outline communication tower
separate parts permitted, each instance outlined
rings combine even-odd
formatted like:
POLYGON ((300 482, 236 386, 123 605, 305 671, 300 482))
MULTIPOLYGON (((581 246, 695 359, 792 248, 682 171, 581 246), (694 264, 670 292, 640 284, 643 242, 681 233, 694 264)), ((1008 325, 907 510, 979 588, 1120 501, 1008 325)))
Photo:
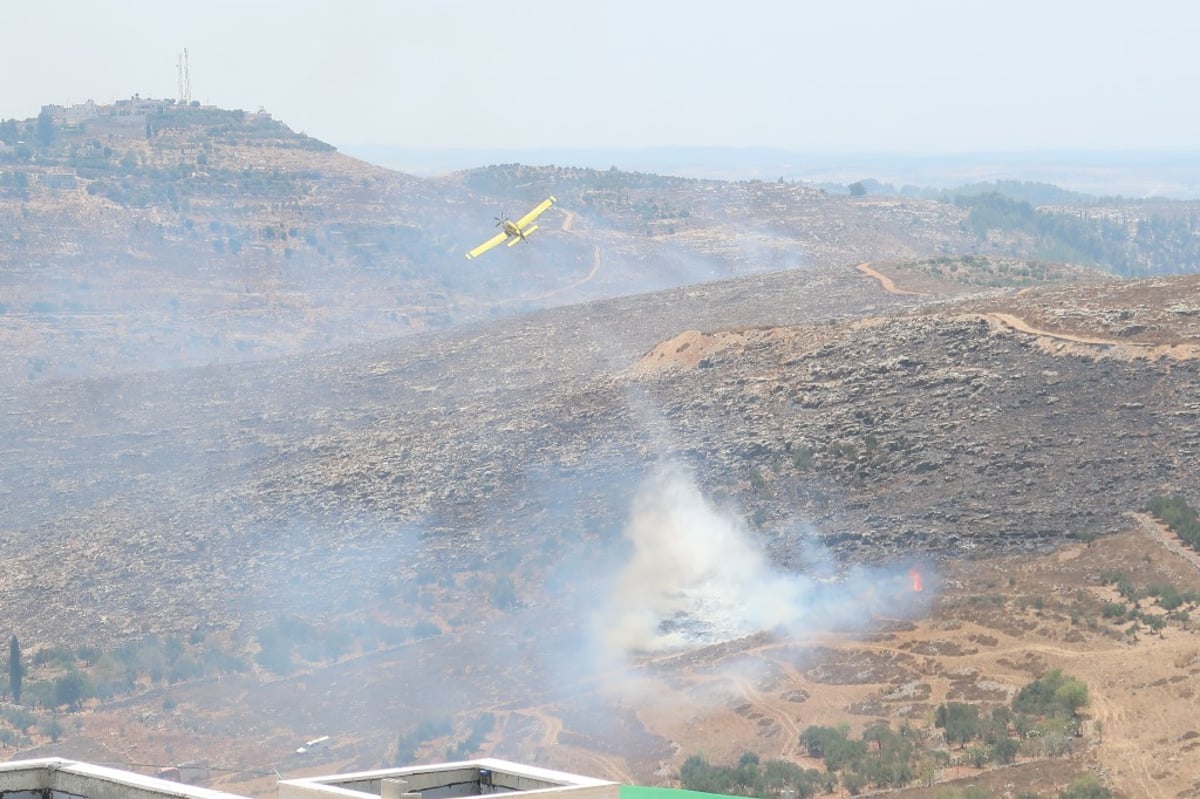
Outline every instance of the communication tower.
POLYGON ((178 99, 179 103, 185 105, 190 104, 191 98, 190 76, 188 62, 188 49, 184 48, 177 61, 178 83, 178 99))

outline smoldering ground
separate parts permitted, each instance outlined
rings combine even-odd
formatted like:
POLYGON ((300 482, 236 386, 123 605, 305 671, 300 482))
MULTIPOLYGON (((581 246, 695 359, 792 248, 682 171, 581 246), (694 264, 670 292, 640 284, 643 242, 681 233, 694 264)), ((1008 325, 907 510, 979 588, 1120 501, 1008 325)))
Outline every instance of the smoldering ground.
MULTIPOLYGON (((622 730, 622 709, 681 702, 698 712, 726 701, 720 691, 684 693, 662 690, 660 665, 686 652, 709 650, 764 634, 779 640, 794 638, 802 649, 824 633, 867 634, 877 622, 920 616, 928 607, 936 580, 930 565, 905 562, 883 567, 860 567, 838 563, 819 543, 818 531, 799 523, 788 534, 802 538, 793 548, 804 562, 803 571, 781 568, 767 554, 761 539, 733 508, 720 507, 705 495, 684 466, 668 461, 648 467, 625 462, 624 482, 582 488, 566 475, 542 474, 536 482, 547 497, 539 527, 558 541, 536 571, 523 576, 521 603, 488 623, 489 660, 510 665, 482 669, 481 678, 494 674, 510 684, 505 709, 515 712, 571 714, 586 707, 592 728, 622 730), (921 574, 926 585, 915 591, 913 574, 921 574), (591 530, 580 527, 592 518, 591 530)), ((739 679, 753 678, 768 667, 747 650, 742 657, 721 659, 719 670, 739 679)), ((621 464, 611 463, 610 474, 621 474, 621 464)), ((803 657, 820 657, 817 647, 803 657)))
POLYGON ((597 632, 609 650, 627 655, 714 643, 766 631, 787 635, 866 629, 880 613, 899 618, 920 613, 930 594, 913 588, 913 563, 888 567, 838 567, 820 545, 815 530, 802 526, 796 531, 808 565, 804 573, 786 571, 771 562, 759 540, 736 514, 709 501, 681 466, 667 462, 651 472, 634 500, 624 534, 631 551, 614 580, 612 596, 596 615, 597 632))
POLYGON ((474 621, 458 623, 408 656, 417 672, 372 675, 373 707, 394 709, 401 700, 406 707, 407 728, 440 714, 461 738, 483 718, 492 724, 493 755, 540 760, 555 755, 542 748, 547 735, 561 724, 560 742, 590 740, 599 748, 616 752, 633 740, 650 752, 667 746, 652 726, 630 721, 635 709, 643 718, 710 713, 728 704, 736 684, 768 675, 773 664, 756 656, 751 641, 796 639, 796 662, 814 663, 824 650, 808 641, 826 633, 867 634, 876 622, 922 614, 933 591, 915 591, 910 570, 917 567, 928 585, 936 581, 927 564, 897 563, 885 568, 854 567, 836 562, 819 543, 817 532, 799 523, 788 534, 803 538, 792 550, 802 553, 803 571, 782 568, 767 555, 760 538, 733 508, 721 507, 703 493, 686 468, 672 461, 650 466, 615 459, 589 472, 596 482, 582 481, 572 472, 543 470, 528 480, 538 511, 525 519, 524 544, 508 551, 498 548, 458 567, 472 574, 457 585, 484 591, 429 612, 436 617, 453 617, 455 607, 477 607, 474 621), (663 668, 688 652, 709 653, 708 679, 684 690, 663 685, 663 668), (488 593, 498 575, 511 576, 517 593, 499 613, 488 593), (402 700, 385 692, 399 679, 409 686, 402 700), (432 686, 427 695, 410 690, 416 684, 432 686))

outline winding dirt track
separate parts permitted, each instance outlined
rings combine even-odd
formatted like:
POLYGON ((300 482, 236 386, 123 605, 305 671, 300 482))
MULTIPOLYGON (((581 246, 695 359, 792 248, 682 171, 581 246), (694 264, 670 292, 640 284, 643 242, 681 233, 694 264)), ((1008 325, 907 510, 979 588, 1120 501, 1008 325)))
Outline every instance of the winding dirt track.
MULTIPOLYGON (((1033 336, 1041 340, 1104 349, 1108 355, 1126 358, 1147 358, 1153 360, 1164 357, 1176 360, 1188 360, 1200 358, 1200 346, 1185 344, 1165 344, 1150 342, 1138 342, 1074 334, 1035 327, 1020 317, 1005 312, 988 312, 979 316, 992 324, 1033 336)), ((892 279, 871 267, 870 262, 859 263, 855 268, 864 274, 878 281, 885 292, 893 295, 914 296, 931 296, 924 293, 899 288, 892 279)))
MULTIPOLYGON (((998 312, 993 312, 983 315, 988 319, 999 323, 1014 330, 1031 335, 1042 336, 1074 343, 1107 346, 1124 344, 1115 340, 1064 333, 1033 327, 1019 317, 1010 314, 998 312)), ((1136 346, 1149 346, 1147 345, 1132 345, 1136 346)), ((1124 346, 1130 346, 1126 342, 1124 346)))
POLYGON ((863 262, 854 267, 866 275, 875 279, 880 283, 885 292, 895 295, 912 296, 931 296, 926 293, 902 289, 898 288, 893 280, 872 268, 869 262, 863 262))
POLYGON ((1139 358, 1154 360, 1165 357, 1175 360, 1190 360, 1200 357, 1200 346, 1184 344, 1159 344, 1151 342, 1133 342, 1107 338, 1090 337, 1033 327, 1021 318, 1005 313, 994 312, 984 314, 984 318, 993 323, 1002 325, 1010 329, 1046 340, 1095 348, 1104 348, 1109 354, 1130 359, 1139 358))
POLYGON ((558 209, 564 214, 564 220, 561 227, 563 232, 571 232, 578 215, 574 212, 562 208, 558 209))
MULTIPOLYGON (((591 269, 585 276, 564 286, 531 296, 524 296, 511 300, 503 301, 499 303, 517 301, 543 300, 561 293, 573 290, 584 285, 594 279, 598 273, 601 265, 601 249, 599 245, 594 245, 593 262, 591 269)), ((573 230, 574 224, 578 217, 577 213, 562 208, 558 209, 565 215, 561 228, 562 231, 576 235, 573 230)))

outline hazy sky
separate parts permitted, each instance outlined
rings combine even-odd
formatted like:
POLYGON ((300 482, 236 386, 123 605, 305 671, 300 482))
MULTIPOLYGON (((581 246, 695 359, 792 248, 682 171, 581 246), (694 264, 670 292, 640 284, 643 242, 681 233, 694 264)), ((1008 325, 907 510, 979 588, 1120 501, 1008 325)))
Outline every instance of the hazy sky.
POLYGON ((1200 4, 1191 0, 842 0, 607 0, 601 3, 572 0, 207 0, 203 2, 58 0, 52 3, 5 3, 0 31, 0 118, 36 116, 43 103, 112 102, 129 96, 177 97, 177 53, 188 48, 192 99, 225 107, 269 111, 293 128, 341 147, 369 144, 421 147, 513 148, 684 145, 768 146, 806 150, 934 153, 1040 149, 1200 149, 1200 54, 1200 4))

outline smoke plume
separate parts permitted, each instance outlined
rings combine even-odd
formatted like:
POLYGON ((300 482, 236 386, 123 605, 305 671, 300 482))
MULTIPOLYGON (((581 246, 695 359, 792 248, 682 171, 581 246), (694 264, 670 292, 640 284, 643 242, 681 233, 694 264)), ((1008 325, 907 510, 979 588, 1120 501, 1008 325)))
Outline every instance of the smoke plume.
POLYGON ((708 501, 687 474, 676 465, 666 465, 653 472, 635 497, 625 535, 631 551, 617 578, 611 600, 599 614, 598 623, 606 647, 614 653, 654 652, 724 641, 768 630, 791 634, 865 628, 880 612, 892 617, 913 612, 926 595, 915 590, 911 563, 898 564, 893 568, 854 568, 838 570, 812 534, 805 544, 809 573, 790 573, 773 564, 752 532, 737 515, 721 510, 708 501))

